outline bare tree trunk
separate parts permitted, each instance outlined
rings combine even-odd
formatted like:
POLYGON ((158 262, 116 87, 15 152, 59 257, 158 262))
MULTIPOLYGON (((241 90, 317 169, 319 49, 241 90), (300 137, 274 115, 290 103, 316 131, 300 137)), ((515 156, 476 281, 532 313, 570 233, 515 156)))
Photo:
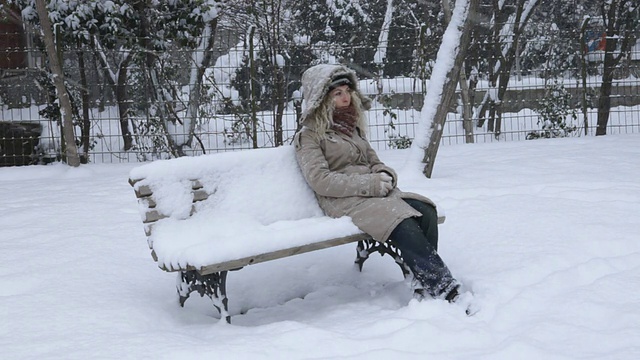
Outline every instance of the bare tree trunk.
POLYGON ((602 135, 606 135, 606 129, 608 124, 611 106, 611 100, 612 84, 615 70, 623 57, 628 54, 631 44, 633 24, 636 20, 630 14, 637 11, 639 4, 630 0, 613 0, 608 3, 609 8, 607 9, 604 2, 601 6, 603 19, 606 26, 606 40, 603 69, 602 84, 600 88, 600 94, 598 102, 598 115, 596 132, 596 136, 602 135), (619 39, 622 41, 618 55, 614 55, 618 47, 619 39), (635 8, 630 7, 635 4, 635 8))
MULTIPOLYGON (((466 73, 463 65, 461 67, 459 77, 459 84, 461 91, 462 111, 463 127, 465 134, 465 143, 474 143, 472 116, 472 109, 470 91, 467 82, 466 73)), ((449 0, 445 0, 442 2, 446 23, 450 23, 452 10, 449 1, 449 0)))
POLYGON ((72 108, 68 93, 64 84, 64 74, 55 48, 53 32, 44 0, 36 0, 36 10, 41 23, 47 55, 50 63, 50 67, 53 74, 53 78, 61 108, 63 124, 63 137, 65 145, 65 158, 68 165, 75 167, 80 166, 80 160, 75 142, 75 136, 73 127, 72 112, 72 108))
POLYGON ((275 73, 276 77, 275 85, 276 89, 275 95, 276 105, 274 121, 274 132, 275 138, 274 140, 275 146, 281 146, 284 144, 283 129, 283 122, 284 112, 286 100, 284 75, 278 66, 278 71, 275 73))
MULTIPOLYGON (((146 16, 141 16, 139 28, 140 43, 144 53, 144 60, 143 65, 146 79, 146 94, 151 108, 147 112, 148 117, 153 116, 157 118, 157 123, 162 127, 169 150, 174 157, 181 157, 186 155, 176 143, 175 139, 169 127, 171 113, 173 109, 171 104, 165 97, 164 91, 160 82, 162 79, 160 75, 159 70, 156 66, 156 62, 157 56, 153 48, 153 44, 149 41, 151 32, 149 21, 146 16)), ((139 1, 134 3, 139 13, 145 14, 148 1, 139 1)), ((146 121, 153 121, 150 117, 146 121)))
POLYGON ((118 104, 119 120, 124 145, 123 149, 127 151, 131 149, 133 145, 133 140, 129 125, 129 102, 126 89, 128 78, 128 67, 133 57, 132 53, 128 51, 124 54, 119 65, 116 74, 111 70, 104 51, 98 42, 94 37, 92 45, 98 60, 104 70, 105 76, 104 76, 116 99, 116 103, 118 104))
POLYGON ((503 13, 501 6, 505 6, 503 2, 495 0, 492 2, 494 20, 491 49, 493 54, 489 57, 490 87, 491 96, 485 98, 480 106, 479 114, 481 121, 478 122, 478 126, 483 126, 483 113, 490 110, 490 117, 489 130, 495 132, 496 137, 500 134, 501 118, 502 111, 501 107, 507 89, 511 71, 516 60, 516 54, 517 50, 520 46, 519 42, 525 26, 529 20, 534 10, 539 4, 539 0, 518 0, 516 4, 515 16, 512 24, 508 24, 508 19, 499 18, 503 13), (501 35, 505 27, 513 24, 512 37, 512 42, 501 43, 501 35), (498 26, 502 23, 502 27, 498 26))
POLYGON ((88 87, 84 57, 84 48, 82 48, 77 52, 81 82, 82 112, 81 142, 82 149, 81 162, 85 165, 88 161, 88 155, 90 143, 90 126, 91 124, 89 114, 89 98, 88 87))
POLYGON ((301 118, 302 112, 302 104, 301 100, 295 100, 293 103, 296 116, 296 129, 295 133, 298 133, 302 128, 301 118))
POLYGON ((517 3, 514 25, 512 44, 508 45, 506 52, 501 46, 499 50, 500 58, 500 70, 498 73, 498 96, 495 103, 496 116, 496 126, 494 130, 496 138, 500 135, 501 131, 502 113, 502 106, 508 86, 509 80, 511 76, 511 72, 517 57, 517 51, 520 47, 520 40, 526 24, 529 20, 534 10, 540 2, 536 0, 522 0, 517 3))
POLYGON ((466 72, 463 66, 460 70, 459 84, 461 89, 462 112, 463 122, 463 127, 465 134, 465 143, 474 143, 474 135, 472 115, 471 91, 467 83, 466 72))
POLYGON ((490 100, 489 105, 489 118, 487 128, 489 132, 495 132, 495 122, 496 106, 496 102, 492 100, 490 100))
MULTIPOLYGON (((105 110, 105 106, 106 100, 105 101, 106 93, 106 88, 104 84, 105 70, 98 66, 98 55, 97 57, 94 51, 91 61, 93 68, 96 74, 96 82, 92 86, 92 92, 99 94, 97 101, 98 108, 98 112, 102 112, 105 110)), ((96 50, 93 47, 92 45, 92 50, 96 50)))
POLYGON ((489 88, 485 94, 484 98, 479 107, 479 120, 477 126, 480 127, 484 125, 486 113, 489 110, 489 122, 487 128, 488 132, 493 132, 494 128, 495 100, 496 100, 495 95, 498 93, 495 90, 500 72, 500 61, 501 55, 500 50, 500 31, 499 24, 503 24, 504 21, 499 21, 498 18, 501 12, 499 0, 493 0, 491 4, 493 11, 493 23, 492 32, 490 36, 490 44, 489 48, 490 52, 488 60, 488 72, 489 88))
POLYGON ((281 53, 282 46, 281 43, 281 36, 282 36, 280 27, 282 16, 282 1, 272 1, 273 16, 272 23, 272 42, 273 46, 272 63, 274 67, 275 85, 276 92, 275 90, 276 109, 274 122, 275 138, 275 146, 281 146, 284 144, 283 133, 283 119, 286 102, 286 87, 285 75, 282 67, 286 64, 279 64, 277 60, 281 53))
MULTIPOLYGON (((443 94, 441 98, 431 122, 431 132, 428 145, 424 150, 424 156, 422 161, 425 165, 423 172, 427 178, 431 178, 436 157, 439 147, 446 118, 451 102, 454 97, 457 83, 471 35, 471 21, 479 0, 457 0, 454 12, 454 18, 457 12, 462 19, 461 23, 452 20, 447 27, 443 39, 452 38, 453 36, 446 37, 449 34, 455 34, 460 33, 459 43, 455 50, 455 59, 453 65, 446 69, 446 78, 441 88, 432 88, 431 81, 427 93, 443 94)), ((438 61, 446 62, 451 54, 442 54, 442 59, 439 51, 436 67, 438 61)))
POLYGON ((123 138, 124 146, 123 150, 126 151, 130 150, 133 146, 133 138, 129 126, 129 101, 127 93, 128 67, 132 58, 131 54, 127 54, 119 66, 118 71, 117 82, 115 85, 115 92, 116 100, 118 105, 121 134, 123 138))
POLYGON ((251 112, 252 134, 252 145, 254 149, 258 148, 257 130, 258 128, 257 107, 256 90, 257 85, 256 82, 256 70, 254 54, 254 44, 253 42, 255 34, 256 26, 251 26, 248 39, 249 43, 249 55, 250 77, 249 81, 250 93, 251 112))
POLYGON ((383 80, 384 75, 384 67, 386 60, 387 52, 389 44, 388 39, 390 28, 392 22, 394 9, 393 2, 395 0, 387 0, 387 4, 383 23, 378 38, 378 42, 375 53, 374 52, 373 62, 376 66, 376 74, 375 79, 378 92, 378 99, 384 90, 382 79, 383 80))
POLYGON ((581 60, 580 62, 581 66, 582 88, 582 95, 581 106, 583 115, 584 131, 585 136, 588 135, 588 122, 587 99, 587 70, 586 57, 587 53, 586 44, 586 28, 590 19, 587 16, 583 21, 581 28, 581 41, 580 45, 581 49, 581 60))
POLYGON ((198 63, 196 60, 192 66, 195 66, 191 80, 187 115, 185 120, 188 124, 187 129, 188 133, 186 142, 178 145, 181 147, 187 146, 191 147, 195 132, 201 100, 203 80, 205 70, 209 67, 213 57, 212 51, 218 24, 218 18, 216 17, 207 24, 201 38, 198 48, 193 50, 194 52, 193 59, 202 58, 198 63), (202 57, 195 52, 203 52, 202 57))
POLYGON ((598 102, 598 114, 597 121, 596 136, 606 135, 607 126, 610 114, 612 85, 613 79, 613 72, 616 66, 612 52, 609 51, 609 43, 613 43, 613 41, 607 41, 605 53, 602 80, 598 102))
POLYGON ((281 41, 282 35, 280 25, 283 14, 282 5, 282 1, 278 0, 261 1, 262 9, 255 12, 256 24, 258 27, 263 48, 267 50, 269 55, 269 69, 273 78, 274 87, 272 97, 272 102, 274 106, 273 122, 274 130, 274 146, 281 146, 284 144, 283 133, 283 120, 287 99, 285 74, 282 67, 285 65, 282 56, 282 48, 281 41))

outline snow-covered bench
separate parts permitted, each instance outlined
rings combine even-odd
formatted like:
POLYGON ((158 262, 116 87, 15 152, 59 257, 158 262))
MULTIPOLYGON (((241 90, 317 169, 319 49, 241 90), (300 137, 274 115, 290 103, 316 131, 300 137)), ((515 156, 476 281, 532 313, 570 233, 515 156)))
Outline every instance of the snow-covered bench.
POLYGON ((292 145, 277 148, 261 149, 158 161, 131 169, 129 182, 134 188, 138 200, 146 234, 153 258, 162 270, 179 272, 177 287, 181 307, 193 291, 210 297, 221 316, 230 322, 226 293, 226 280, 228 271, 241 269, 245 266, 354 242, 358 242, 355 262, 361 270, 365 260, 374 252, 392 255, 406 278, 410 273, 394 247, 374 241, 355 226, 349 217, 334 219, 324 215, 298 167, 292 145))

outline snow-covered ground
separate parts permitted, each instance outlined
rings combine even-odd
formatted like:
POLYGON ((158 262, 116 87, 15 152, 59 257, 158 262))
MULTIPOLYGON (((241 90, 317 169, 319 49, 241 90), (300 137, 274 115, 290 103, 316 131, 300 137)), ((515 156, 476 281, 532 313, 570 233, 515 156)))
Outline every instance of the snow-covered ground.
POLYGON ((228 289, 233 325, 218 321, 209 299, 190 298, 183 309, 177 305, 174 274, 162 272, 151 259, 133 191, 127 182, 129 171, 139 164, 92 164, 73 169, 64 165, 0 168, 0 348, 5 359, 213 359, 640 359, 640 136, 635 134, 440 147, 432 180, 421 177, 404 165, 410 150, 389 150, 379 153, 382 159, 400 171, 400 187, 432 196, 446 211, 447 221, 441 227, 440 252, 454 274, 475 293, 474 303, 482 310, 473 317, 466 317, 462 305, 413 300, 397 266, 387 257, 371 257, 360 274, 353 265, 355 245, 348 245, 252 266, 229 274, 228 289))

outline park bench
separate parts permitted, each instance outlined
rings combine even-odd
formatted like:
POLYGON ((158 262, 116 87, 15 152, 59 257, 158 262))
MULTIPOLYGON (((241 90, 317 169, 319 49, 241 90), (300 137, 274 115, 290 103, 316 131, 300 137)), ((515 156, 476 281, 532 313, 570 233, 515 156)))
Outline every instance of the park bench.
MULTIPOLYGON (((400 267, 405 278, 410 277, 410 272, 393 246, 377 242, 357 228, 349 217, 333 218, 324 215, 298 167, 293 146, 242 151, 156 161, 131 169, 129 182, 134 188, 152 257, 163 271, 178 272, 177 290, 181 307, 193 292, 209 297, 222 318, 230 323, 226 290, 227 273, 250 265, 350 243, 357 243, 355 263, 361 271, 366 259, 374 252, 390 255, 400 267)), ((444 216, 439 216, 438 223, 444 222, 444 216)))

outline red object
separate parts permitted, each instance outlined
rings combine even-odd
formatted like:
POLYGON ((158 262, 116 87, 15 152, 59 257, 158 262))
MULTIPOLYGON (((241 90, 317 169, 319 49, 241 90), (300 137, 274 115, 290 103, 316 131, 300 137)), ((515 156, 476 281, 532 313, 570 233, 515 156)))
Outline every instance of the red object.
POLYGON ((603 32, 600 40, 596 49, 597 50, 599 50, 604 51, 606 47, 606 32, 603 32))

